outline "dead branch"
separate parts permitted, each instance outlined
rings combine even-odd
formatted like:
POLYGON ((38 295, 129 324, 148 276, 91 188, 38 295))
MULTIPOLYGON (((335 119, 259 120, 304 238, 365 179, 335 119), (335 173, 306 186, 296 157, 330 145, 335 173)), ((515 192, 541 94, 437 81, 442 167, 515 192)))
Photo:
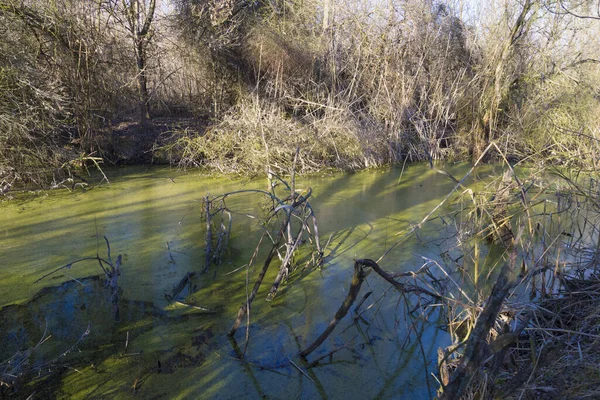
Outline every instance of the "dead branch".
POLYGON ((213 314, 217 313, 217 310, 210 308, 187 303, 179 301, 174 301, 174 303, 188 307, 197 310, 201 311, 205 313, 213 314))
POLYGON ((333 355, 334 354, 341 350, 346 349, 347 349, 350 344, 355 340, 357 336, 355 336, 349 341, 341 346, 338 347, 332 350, 326 354, 320 357, 308 364, 307 368, 312 368, 319 364, 324 359, 329 357, 331 361, 331 359, 333 355))
POLYGON ((208 269, 210 265, 212 258, 212 216, 210 212, 211 201, 209 199, 207 195, 203 198, 205 206, 206 229, 205 244, 205 263, 204 268, 202 272, 205 273, 208 269))
POLYGON ((397 281, 389 274, 382 270, 376 262, 369 259, 361 260, 365 266, 372 268, 374 272, 375 272, 387 281, 392 284, 395 288, 401 292, 405 293, 409 293, 424 294, 433 298, 437 300, 442 300, 441 296, 421 287, 412 285, 407 285, 397 281))
POLYGON ((365 260, 355 260, 354 267, 354 273, 348 294, 346 298, 327 327, 319 337, 309 346, 304 350, 299 353, 300 356, 305 358, 307 356, 319 347, 327 338, 335 328, 340 321, 345 317, 356 298, 360 290, 362 284, 367 275, 362 266, 368 266, 365 260))
POLYGON ((514 286, 515 278, 516 250, 512 251, 510 259, 503 267, 485 307, 478 319, 472 332, 466 344, 465 352, 459 365, 450 378, 449 384, 443 387, 443 392, 440 398, 449 400, 459 399, 470 380, 469 378, 477 371, 484 360, 488 358, 491 351, 490 347, 487 342, 487 338, 491 329, 494 325, 498 314, 510 290, 514 286))
POLYGON ((319 237, 317 220, 313 210, 307 202, 307 207, 309 207, 313 225, 315 242, 317 250, 319 254, 319 257, 318 264, 321 265, 323 260, 323 256, 324 252, 320 245, 320 241, 319 237))
POLYGON ((106 236, 104 236, 105 241, 107 246, 107 254, 108 260, 101 258, 98 254, 94 257, 84 257, 68 263, 61 266, 57 268, 37 279, 34 283, 36 283, 64 269, 69 269, 75 264, 85 261, 93 260, 97 260, 106 278, 108 283, 112 286, 112 282, 116 274, 120 275, 120 267, 122 260, 121 255, 118 256, 116 264, 113 264, 111 257, 110 249, 110 245, 108 240, 106 236))
POLYGON ((165 298, 169 301, 174 301, 178 295, 182 292, 186 285, 188 285, 191 281, 191 279, 197 274, 194 272, 188 272, 178 283, 173 289, 170 295, 166 293, 164 294, 165 298))
POLYGON ((251 293, 248 297, 247 301, 239 308, 238 314, 234 323, 227 336, 233 336, 236 332, 250 307, 260 287, 268 269, 276 253, 277 249, 280 245, 285 235, 286 228, 290 221, 291 215, 291 210, 286 207, 286 219, 282 224, 275 241, 265 261, 251 293))
MULTIPOLYGON (((283 260, 278 273, 270 290, 266 300, 270 301, 274 298, 278 290, 280 284, 283 279, 289 274, 290 266, 290 262, 293 255, 297 249, 301 241, 304 230, 305 224, 303 223, 298 233, 294 239, 290 237, 291 243, 286 246, 286 254, 283 260)), ((291 224, 288 224, 288 235, 292 236, 290 232, 291 224)))
POLYGON ((232 217, 231 213, 227 210, 223 210, 222 212, 228 215, 228 226, 226 227, 223 222, 221 222, 217 242, 216 248, 212 258, 213 262, 218 266, 220 266, 222 262, 222 257, 227 247, 229 239, 232 226, 232 217))

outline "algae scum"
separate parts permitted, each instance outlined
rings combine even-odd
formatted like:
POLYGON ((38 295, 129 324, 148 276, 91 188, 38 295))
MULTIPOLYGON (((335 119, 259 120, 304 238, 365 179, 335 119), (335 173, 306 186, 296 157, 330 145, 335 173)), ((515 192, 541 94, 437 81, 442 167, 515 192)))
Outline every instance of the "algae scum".
MULTIPOLYGON (((0 287, 0 371, 4 384, 0 396, 48 398, 353 398, 429 398, 435 393, 437 349, 450 344, 447 334, 438 328, 444 322, 434 310, 427 321, 410 315, 399 298, 381 279, 368 278, 358 299, 371 292, 360 313, 350 313, 306 363, 296 355, 322 332, 345 299, 352 276, 353 258, 378 258, 398 239, 397 233, 422 219, 453 188, 453 182, 419 164, 402 171, 398 169, 299 179, 298 186, 314 188, 311 202, 318 219, 325 260, 322 268, 292 274, 272 302, 264 301, 278 268, 271 268, 251 308, 248 331, 245 320, 234 338, 226 337, 239 308, 249 292, 266 254, 259 252, 257 264, 247 272, 248 264, 261 233, 260 223, 243 215, 262 207, 253 195, 239 196, 228 205, 235 210, 229 244, 221 265, 203 273, 205 223, 202 219, 202 196, 265 186, 265 179, 248 182, 204 177, 163 168, 127 168, 108 171, 111 184, 84 191, 55 191, 17 199, 1 205, 0 250, 2 261, 0 287), (122 255, 116 314, 113 291, 96 259, 75 263, 36 283, 38 279, 59 267, 82 258, 107 257, 103 235, 109 239, 113 258, 122 255), (180 293, 173 290, 189 274, 180 293)), ((444 235, 455 235, 439 223, 420 230, 421 237, 411 237, 389 253, 381 267, 393 273, 419 269, 424 257, 437 257, 443 250, 444 235)), ((455 166, 451 172, 461 177, 467 166, 455 166)))

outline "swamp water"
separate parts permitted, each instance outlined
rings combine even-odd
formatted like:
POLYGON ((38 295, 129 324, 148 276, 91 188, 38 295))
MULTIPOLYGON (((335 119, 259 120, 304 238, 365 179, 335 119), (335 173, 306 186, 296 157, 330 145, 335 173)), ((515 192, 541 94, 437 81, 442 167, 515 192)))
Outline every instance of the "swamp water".
MULTIPOLYGON (((311 204, 317 216, 322 246, 329 240, 322 269, 292 276, 272 302, 264 301, 278 268, 273 264, 251 308, 247 345, 245 322, 232 340, 226 336, 246 295, 246 267, 261 233, 257 221, 234 214, 232 234, 222 264, 203 274, 205 225, 201 197, 252 188, 266 189, 266 179, 239 181, 164 168, 120 168, 106 171, 112 183, 87 190, 44 192, 0 204, 0 369, 4 378, 29 371, 28 380, 0 392, 0 397, 69 398, 311 398, 431 398, 436 390, 437 348, 449 345, 449 335, 440 329, 444 318, 434 310, 427 321, 408 312, 400 295, 373 273, 367 279, 356 302, 368 291, 374 292, 362 307, 362 319, 349 312, 321 347, 308 357, 310 362, 342 346, 346 347, 309 368, 296 354, 315 340, 331 320, 348 293, 355 258, 378 258, 402 237, 398 233, 421 221, 455 186, 450 179, 416 163, 402 172, 401 168, 298 179, 297 187, 312 187, 311 204), (80 262, 36 282, 52 270, 83 257, 107 257, 103 235, 109 239, 113 259, 122 254, 118 321, 112 312, 110 288, 97 275, 103 275, 97 261, 80 262), (217 311, 210 313, 166 300, 166 296, 189 271, 198 273, 191 284, 178 299, 217 311), (246 349, 243 361, 238 356, 246 349)), ((438 220, 427 224, 395 247, 379 264, 387 272, 417 271, 427 256, 438 260, 445 247, 444 238, 454 237, 453 228, 438 220)), ((259 197, 242 194, 229 201, 229 206, 242 214, 256 208, 259 197)), ((459 179, 469 170, 467 165, 454 165, 446 169, 459 179)), ((264 257, 248 272, 249 285, 253 284, 264 257)))

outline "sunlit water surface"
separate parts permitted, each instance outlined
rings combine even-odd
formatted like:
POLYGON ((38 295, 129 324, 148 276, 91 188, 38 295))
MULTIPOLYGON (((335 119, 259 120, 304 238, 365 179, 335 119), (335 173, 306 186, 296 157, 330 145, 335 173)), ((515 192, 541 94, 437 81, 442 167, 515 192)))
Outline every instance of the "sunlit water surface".
MULTIPOLYGON (((203 269, 205 225, 201 197, 250 188, 266 189, 266 178, 247 181, 211 177, 164 168, 127 168, 107 170, 111 183, 88 190, 59 190, 21 197, 0 205, 0 331, 0 361, 35 347, 29 358, 16 372, 37 370, 36 380, 4 392, 27 398, 34 390, 38 396, 65 398, 310 398, 431 398, 439 385, 432 376, 436 372, 437 348, 449 345, 449 337, 441 328, 443 317, 433 311, 426 322, 407 312, 403 298, 373 273, 369 276, 359 296, 374 291, 362 309, 379 300, 355 322, 351 312, 317 351, 309 356, 309 363, 339 347, 347 346, 311 368, 296 355, 323 331, 346 296, 352 275, 353 258, 378 258, 416 224, 450 192, 455 183, 421 163, 401 168, 300 178, 297 187, 313 187, 311 202, 318 219, 322 244, 329 240, 322 269, 292 277, 272 303, 264 300, 278 267, 272 266, 251 309, 247 344, 245 323, 232 341, 226 335, 246 294, 246 265, 261 233, 257 221, 235 214, 230 245, 222 265, 195 279, 193 292, 183 291, 181 298, 218 311, 213 315, 168 302, 165 297, 186 273, 203 269), (110 312, 110 289, 99 279, 83 279, 102 274, 97 262, 79 262, 36 283, 37 279, 56 268, 83 257, 107 256, 103 236, 109 238, 113 259, 123 254, 119 321, 110 312), (246 348, 243 362, 238 354, 246 348), (42 337, 49 338, 35 348, 42 337)), ((419 269, 425 257, 438 258, 445 247, 444 236, 453 236, 452 229, 438 220, 398 244, 380 264, 386 271, 397 272, 419 269)), ((243 211, 259 203, 257 196, 247 195, 232 199, 230 207, 243 211)), ((453 165, 446 168, 459 179, 469 170, 467 165, 453 165)), ((248 274, 252 285, 262 261, 248 274)))

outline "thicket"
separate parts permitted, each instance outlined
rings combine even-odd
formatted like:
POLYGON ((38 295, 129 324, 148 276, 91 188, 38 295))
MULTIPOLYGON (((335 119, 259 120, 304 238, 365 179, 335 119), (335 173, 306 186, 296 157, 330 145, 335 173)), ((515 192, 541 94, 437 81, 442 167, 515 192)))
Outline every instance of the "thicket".
POLYGON ((477 158, 491 141, 498 143, 510 159, 585 167, 598 165, 599 92, 598 21, 591 3, 501 0, 479 5, 448 1, 348 2, 321 0, 257 2, 178 0, 73 1, 1 0, 0 12, 3 40, 0 44, 0 176, 4 187, 21 182, 42 182, 73 160, 93 155, 113 161, 116 142, 113 127, 121 121, 136 121, 145 126, 160 117, 194 117, 204 122, 169 130, 154 147, 156 161, 166 161, 184 166, 204 166, 224 172, 265 173, 265 165, 274 170, 288 171, 296 147, 301 146, 300 173, 328 168, 357 169, 406 161, 477 158))

